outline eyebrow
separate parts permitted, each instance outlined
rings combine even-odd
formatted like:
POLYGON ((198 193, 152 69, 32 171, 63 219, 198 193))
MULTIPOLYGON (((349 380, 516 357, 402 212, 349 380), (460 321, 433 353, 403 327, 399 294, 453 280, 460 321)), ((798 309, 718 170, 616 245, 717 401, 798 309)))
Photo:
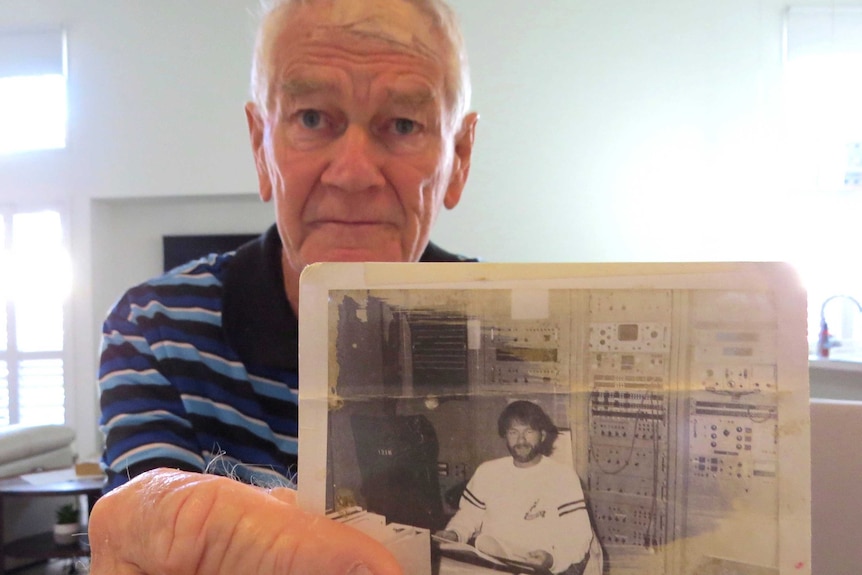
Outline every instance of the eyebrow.
POLYGON ((419 109, 429 104, 433 104, 436 100, 435 96, 430 90, 424 89, 420 89, 405 92, 392 90, 389 90, 387 97, 389 103, 414 109, 419 109))
POLYGON ((307 79, 293 79, 285 82, 281 85, 281 91, 291 97, 299 97, 326 92, 334 93, 338 91, 336 84, 326 81, 307 79))
MULTIPOLYGON (((324 93, 334 94, 339 92, 339 88, 336 83, 324 80, 305 78, 298 78, 285 81, 281 85, 281 92, 291 98, 295 98, 324 93)), ((400 106, 411 109, 420 109, 430 104, 434 104, 437 99, 431 90, 423 88, 409 90, 399 90, 391 89, 387 90, 387 102, 391 105, 400 106)))

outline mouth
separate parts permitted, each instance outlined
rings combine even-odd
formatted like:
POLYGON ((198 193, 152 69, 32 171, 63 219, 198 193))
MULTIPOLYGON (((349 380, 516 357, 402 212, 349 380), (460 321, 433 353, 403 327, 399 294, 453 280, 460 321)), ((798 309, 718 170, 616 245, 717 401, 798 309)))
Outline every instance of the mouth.
POLYGON ((399 226, 387 220, 372 219, 330 218, 323 219, 319 218, 305 224, 305 237, 303 244, 307 256, 315 261, 401 261, 405 258, 401 244, 401 230, 399 226))
POLYGON ((386 226, 395 225, 387 221, 371 219, 321 219, 311 222, 309 225, 314 228, 328 226, 353 227, 363 227, 386 226))

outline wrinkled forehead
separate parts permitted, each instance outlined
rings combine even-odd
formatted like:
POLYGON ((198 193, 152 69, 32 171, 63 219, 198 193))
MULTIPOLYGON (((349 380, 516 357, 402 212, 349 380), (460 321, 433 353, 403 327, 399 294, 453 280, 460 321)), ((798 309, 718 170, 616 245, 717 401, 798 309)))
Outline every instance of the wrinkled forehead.
POLYGON ((295 29, 302 30, 307 38, 318 39, 336 33, 355 35, 359 38, 380 40, 421 54, 439 56, 444 47, 441 31, 434 26, 431 17, 414 3, 407 0, 311 0, 302 4, 290 17, 298 25, 295 29))

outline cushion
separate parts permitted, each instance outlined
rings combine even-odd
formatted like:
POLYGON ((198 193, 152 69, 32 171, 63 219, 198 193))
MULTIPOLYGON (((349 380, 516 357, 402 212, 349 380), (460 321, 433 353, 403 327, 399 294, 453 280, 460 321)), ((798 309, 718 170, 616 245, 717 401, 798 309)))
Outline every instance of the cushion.
POLYGON ((43 453, 50 452, 69 445, 75 438, 75 431, 71 428, 61 425, 38 425, 34 426, 17 424, 0 428, 0 465, 10 462, 35 456, 43 453))

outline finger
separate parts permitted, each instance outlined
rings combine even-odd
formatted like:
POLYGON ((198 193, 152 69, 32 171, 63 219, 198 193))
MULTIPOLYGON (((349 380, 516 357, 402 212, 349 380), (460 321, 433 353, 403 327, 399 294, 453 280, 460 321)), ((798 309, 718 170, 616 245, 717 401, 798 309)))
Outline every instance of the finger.
MULTIPOLYGON (((319 548, 321 543, 329 547, 335 545, 346 548, 359 547, 366 549, 373 554, 378 545, 376 542, 370 542, 364 539, 357 539, 355 544, 348 541, 340 541, 341 538, 352 538, 357 535, 354 529, 345 530, 329 522, 321 522, 318 527, 320 531, 316 536, 308 538, 301 543, 295 561, 301 565, 312 562, 319 562, 323 553, 332 554, 328 550, 319 548)), ((295 489, 281 487, 269 490, 269 495, 281 502, 294 507, 297 505, 297 493, 295 489)), ((359 566, 362 562, 359 558, 350 556, 346 558, 345 564, 353 565, 351 568, 361 570, 359 566)), ((389 553, 385 552, 381 557, 375 557, 372 562, 377 563, 383 560, 388 560, 389 553)), ((298 515, 310 516, 294 508, 298 515)), ((337 565, 334 569, 338 569, 337 565)))
POLYGON ((157 573, 167 575, 214 575, 253 572, 259 575, 340 574, 363 568, 376 575, 401 575, 397 563, 381 544, 346 526, 303 511, 295 505, 295 494, 276 489, 274 494, 226 478, 174 471, 159 470, 147 473, 100 499, 93 511, 90 524, 92 552, 91 571, 92 575, 148 575, 157 573))
MULTIPOLYGON (((351 575, 403 575, 400 567, 390 553, 378 542, 362 532, 338 522, 313 515, 296 548, 293 558, 294 574, 317 573, 323 574, 338 573, 347 573, 351 575)), ((299 512, 304 515, 309 516, 306 512, 299 512)))
POLYGON ((296 504, 297 497, 296 490, 290 488, 282 487, 278 487, 280 488, 275 488, 270 491, 270 495, 275 498, 284 503, 292 505, 296 504))

